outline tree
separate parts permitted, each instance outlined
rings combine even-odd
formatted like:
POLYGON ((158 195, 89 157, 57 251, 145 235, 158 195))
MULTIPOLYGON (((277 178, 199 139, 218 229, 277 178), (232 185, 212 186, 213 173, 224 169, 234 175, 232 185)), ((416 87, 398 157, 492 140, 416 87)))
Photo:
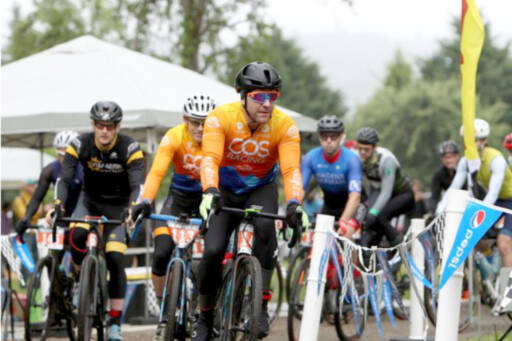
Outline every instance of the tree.
MULTIPOLYGON (((486 35, 479 62, 477 77, 477 86, 476 90, 482 105, 487 106, 493 105, 501 101, 508 105, 512 111, 512 93, 510 90, 512 87, 512 59, 510 55, 510 42, 506 43, 503 47, 498 46, 493 36, 491 26, 487 23, 485 26, 486 35)), ((460 80, 460 38, 459 23, 457 19, 452 24, 455 34, 452 38, 441 41, 439 50, 431 57, 420 59, 419 64, 422 76, 426 80, 443 80, 455 78, 460 80)), ((512 126, 512 114, 505 120, 512 126)))
POLYGON ((333 114, 343 117, 348 112, 341 92, 330 88, 325 77, 321 75, 317 64, 307 59, 294 40, 285 38, 277 27, 267 27, 258 34, 241 38, 238 44, 227 57, 225 69, 219 71, 218 77, 226 83, 232 85, 236 75, 240 68, 252 61, 264 61, 269 63, 277 69, 283 80, 279 104, 286 107, 312 117, 317 118, 327 114, 333 114))
POLYGON ((388 73, 384 81, 384 85, 398 90, 402 89, 410 83, 412 79, 412 68, 410 64, 406 62, 405 58, 400 50, 398 50, 395 55, 395 59, 388 66, 388 73))
POLYGON ((12 61, 49 48, 55 45, 77 37, 85 33, 84 21, 81 17, 79 9, 67 0, 44 0, 40 2, 35 2, 36 10, 24 18, 21 17, 19 6, 13 7, 13 19, 11 23, 11 30, 10 43, 6 50, 8 57, 6 61, 12 61))

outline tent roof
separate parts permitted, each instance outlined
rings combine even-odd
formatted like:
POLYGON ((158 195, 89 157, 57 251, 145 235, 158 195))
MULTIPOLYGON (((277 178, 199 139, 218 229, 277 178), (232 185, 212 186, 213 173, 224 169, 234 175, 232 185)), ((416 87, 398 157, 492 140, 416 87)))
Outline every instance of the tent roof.
MULTIPOLYGON (((1 147, 1 177, 2 189, 17 188, 21 187, 28 180, 38 180, 41 170, 41 153, 35 150, 24 148, 9 148, 1 147)), ((55 160, 55 158, 43 152, 43 166, 55 160)))
MULTIPOLYGON (((182 106, 186 98, 196 93, 205 93, 213 97, 218 103, 228 103, 239 99, 234 89, 218 81, 198 73, 144 54, 102 41, 92 36, 83 36, 44 51, 9 64, 2 68, 1 110, 2 116, 2 144, 7 145, 18 145, 27 144, 26 135, 47 132, 56 132, 63 129, 86 131, 91 128, 87 113, 92 104, 99 100, 108 99, 119 103, 125 113, 123 128, 140 129, 138 138, 144 138, 145 128, 153 127, 162 132, 182 121, 182 106)), ((301 131, 314 131, 314 120, 287 109, 281 108, 297 122, 301 131)), ((44 139, 45 146, 51 144, 51 134, 44 139)), ((29 139, 28 144, 35 144, 29 139)))

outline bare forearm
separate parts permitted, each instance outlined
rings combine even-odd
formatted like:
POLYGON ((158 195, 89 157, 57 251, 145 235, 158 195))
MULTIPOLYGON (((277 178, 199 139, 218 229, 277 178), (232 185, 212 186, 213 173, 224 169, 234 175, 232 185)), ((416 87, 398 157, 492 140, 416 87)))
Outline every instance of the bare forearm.
POLYGON ((341 219, 347 221, 354 216, 355 213, 360 202, 361 194, 358 192, 350 192, 349 195, 345 208, 342 214, 341 219))

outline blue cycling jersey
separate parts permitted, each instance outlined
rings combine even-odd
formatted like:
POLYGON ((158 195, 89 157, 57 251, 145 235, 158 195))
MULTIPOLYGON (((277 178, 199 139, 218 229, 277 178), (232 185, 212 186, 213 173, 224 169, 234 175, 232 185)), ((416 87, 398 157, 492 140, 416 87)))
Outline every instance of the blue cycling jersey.
POLYGON ((306 189, 308 185, 312 175, 314 175, 318 184, 324 192, 335 194, 354 192, 361 192, 362 172, 362 165, 357 155, 350 150, 344 147, 340 147, 341 151, 337 156, 330 160, 325 157, 321 146, 310 151, 303 157, 302 164, 303 187, 306 189))

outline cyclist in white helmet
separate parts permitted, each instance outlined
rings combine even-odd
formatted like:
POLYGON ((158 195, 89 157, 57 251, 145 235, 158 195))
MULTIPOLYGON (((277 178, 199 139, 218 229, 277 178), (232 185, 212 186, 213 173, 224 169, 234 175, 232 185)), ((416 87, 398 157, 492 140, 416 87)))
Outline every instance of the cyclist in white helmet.
MULTIPOLYGON (((481 165, 476 175, 476 181, 488 191, 483 200, 484 202, 505 208, 512 209, 512 170, 507 165, 505 158, 499 150, 488 146, 488 137, 490 133, 490 127, 487 121, 480 119, 475 119, 474 124, 476 143, 481 161, 481 165)), ((503 267, 501 277, 508 278, 508 272, 512 270, 512 215, 505 213, 505 222, 503 228, 501 228, 497 239, 497 243, 502 259, 503 267)), ((460 189, 467 178, 468 168, 466 158, 462 157, 457 166, 456 174, 449 188, 460 189)), ((441 213, 446 208, 447 202, 446 195, 438 206, 436 213, 441 213)), ((463 126, 460 130, 460 135, 463 136, 463 126)))
MULTIPOLYGON (((132 208, 132 219, 135 220, 139 214, 149 215, 151 211, 151 205, 158 191, 163 179, 172 161, 174 171, 171 182, 168 195, 161 210, 161 214, 178 215, 185 212, 190 217, 199 217, 198 211, 202 196, 199 171, 202 157, 201 146, 204 122, 207 116, 215 107, 215 101, 207 95, 199 94, 185 100, 183 117, 184 123, 168 130, 162 139, 150 171, 146 179, 141 202, 132 208)), ((152 270, 152 278, 159 305, 161 303, 167 265, 170 259, 174 245, 168 229, 164 226, 156 226, 153 232, 155 243, 152 270)), ((159 324, 153 340, 163 340, 165 325, 159 324)))
MULTIPOLYGON (((53 143, 57 156, 58 160, 54 161, 43 168, 40 175, 37 187, 27 207, 24 217, 17 223, 16 228, 19 235, 22 236, 26 229, 30 228, 32 217, 37 211, 39 206, 43 200, 51 184, 55 185, 59 173, 66 149, 70 142, 78 136, 78 132, 66 130, 56 134, 53 143)), ((77 203, 82 184, 83 176, 83 169, 80 165, 75 172, 74 178, 69 187, 69 195, 65 204, 66 212, 70 215, 73 211, 77 203)))

